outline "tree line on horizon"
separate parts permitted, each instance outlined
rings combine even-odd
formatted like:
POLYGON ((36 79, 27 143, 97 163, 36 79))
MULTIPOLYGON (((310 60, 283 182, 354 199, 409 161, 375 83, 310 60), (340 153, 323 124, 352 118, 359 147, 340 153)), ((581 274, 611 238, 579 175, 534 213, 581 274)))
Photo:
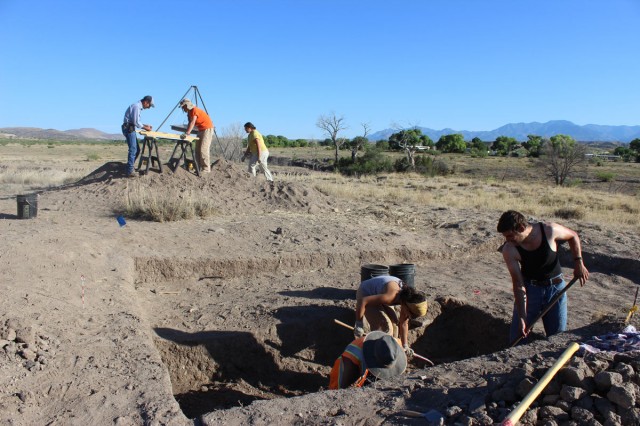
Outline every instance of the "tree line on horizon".
MULTIPOLYGON (((474 157, 484 157, 489 155, 523 157, 532 157, 536 158, 543 154, 546 146, 551 143, 579 143, 569 135, 556 135, 548 138, 537 135, 528 135, 526 141, 519 141, 515 138, 506 136, 499 136, 493 141, 484 141, 475 136, 471 141, 465 141, 463 135, 459 134, 442 135, 435 143, 428 135, 423 135, 421 129, 413 128, 401 130, 392 134, 389 138, 371 142, 366 136, 357 136, 353 138, 334 138, 328 137, 322 140, 290 139, 280 135, 265 135, 265 143, 270 147, 308 147, 312 146, 331 147, 337 146, 338 150, 352 150, 352 158, 358 157, 358 152, 364 151, 368 146, 373 145, 382 150, 396 151, 411 150, 415 152, 448 153, 467 153, 474 157)), ((627 145, 616 147, 612 154, 618 156, 624 161, 628 162, 633 161, 640 162, 640 138, 636 138, 627 145)))

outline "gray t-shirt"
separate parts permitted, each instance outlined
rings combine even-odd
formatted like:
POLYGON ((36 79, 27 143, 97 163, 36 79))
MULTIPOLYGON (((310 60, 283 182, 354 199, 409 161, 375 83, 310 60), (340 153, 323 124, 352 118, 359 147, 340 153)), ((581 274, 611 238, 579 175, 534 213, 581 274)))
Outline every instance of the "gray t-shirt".
POLYGON ((381 275, 383 276, 378 276, 362 281, 359 288, 363 297, 367 297, 384 293, 386 284, 390 282, 398 282, 402 289, 402 282, 399 278, 391 276, 385 275, 381 275))

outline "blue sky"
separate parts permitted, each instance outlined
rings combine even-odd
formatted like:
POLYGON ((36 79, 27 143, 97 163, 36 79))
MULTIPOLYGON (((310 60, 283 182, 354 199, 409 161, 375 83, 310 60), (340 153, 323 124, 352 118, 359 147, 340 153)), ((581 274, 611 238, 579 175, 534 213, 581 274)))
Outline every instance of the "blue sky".
MULTIPOLYGON (((325 138, 316 125, 319 116, 333 113, 346 119, 345 138, 360 135, 365 122, 375 131, 392 127, 417 125, 434 129, 491 130, 511 122, 543 122, 561 118, 578 124, 640 125, 640 2, 636 0, 512 0, 506 1, 454 0, 218 0, 171 1, 167 0, 0 0, 0 127, 23 126, 62 129, 89 127, 117 134, 126 107, 148 93, 155 98, 156 108, 143 111, 143 121, 157 128, 191 85, 197 85, 219 132, 233 124, 251 121, 265 134, 283 135, 289 138, 325 138)), ((161 130, 185 120, 181 111, 176 110, 161 130)))

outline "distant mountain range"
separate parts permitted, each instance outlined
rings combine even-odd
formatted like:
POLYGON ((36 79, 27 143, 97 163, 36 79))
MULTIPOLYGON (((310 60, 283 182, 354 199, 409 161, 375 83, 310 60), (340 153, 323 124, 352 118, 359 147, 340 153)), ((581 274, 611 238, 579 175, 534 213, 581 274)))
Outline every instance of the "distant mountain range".
POLYGON ((72 141, 89 140, 124 140, 123 134, 110 134, 91 128, 85 128, 62 131, 54 129, 46 129, 26 127, 8 127, 4 128, 0 128, 0 138, 12 138, 33 139, 56 140, 72 141))
MULTIPOLYGON (((423 134, 428 135, 435 143, 442 135, 457 134, 462 134, 465 140, 469 141, 476 137, 486 142, 493 141, 500 136, 512 137, 519 141, 526 141, 528 135, 535 135, 545 137, 549 137, 560 134, 568 135, 581 142, 620 142, 627 143, 636 138, 640 138, 640 126, 614 126, 589 124, 580 126, 566 120, 556 120, 543 123, 536 122, 528 123, 511 123, 490 131, 478 131, 454 130, 449 128, 438 130, 417 126, 423 134)), ((397 132, 397 129, 386 129, 367 136, 370 141, 375 141, 388 139, 390 135, 397 132)))
MULTIPOLYGON (((626 143, 640 137, 640 126, 614 126, 589 124, 580 126, 566 120, 556 120, 543 123, 511 123, 490 131, 476 131, 456 130, 448 128, 438 130, 422 127, 418 127, 424 135, 428 135, 435 143, 442 135, 457 134, 462 134, 465 140, 470 142, 475 136, 486 142, 494 141, 497 137, 502 136, 512 137, 519 141, 526 141, 528 135, 536 135, 544 137, 549 137, 559 134, 568 135, 581 142, 617 142, 626 143)), ((124 140, 123 134, 110 134, 91 128, 84 128, 61 131, 54 129, 46 129, 27 127, 8 127, 0 129, 0 138, 12 138, 59 140, 124 140)), ((386 139, 398 129, 385 129, 367 136, 371 142, 386 139)))

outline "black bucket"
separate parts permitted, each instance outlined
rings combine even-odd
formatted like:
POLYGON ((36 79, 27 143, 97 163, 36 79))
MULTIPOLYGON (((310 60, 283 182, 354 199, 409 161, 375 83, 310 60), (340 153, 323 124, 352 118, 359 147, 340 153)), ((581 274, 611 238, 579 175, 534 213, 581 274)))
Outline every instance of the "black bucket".
POLYGON ((384 265, 372 264, 368 264, 361 266, 361 281, 364 281, 370 278, 383 275, 389 275, 389 267, 384 265))
POLYGON ((414 283, 415 273, 415 264, 397 264, 389 266, 389 275, 399 278, 406 284, 410 287, 415 287, 414 283))
POLYGON ((37 217, 37 212, 38 194, 29 194, 25 195, 17 195, 17 215, 19 219, 28 219, 37 217))

